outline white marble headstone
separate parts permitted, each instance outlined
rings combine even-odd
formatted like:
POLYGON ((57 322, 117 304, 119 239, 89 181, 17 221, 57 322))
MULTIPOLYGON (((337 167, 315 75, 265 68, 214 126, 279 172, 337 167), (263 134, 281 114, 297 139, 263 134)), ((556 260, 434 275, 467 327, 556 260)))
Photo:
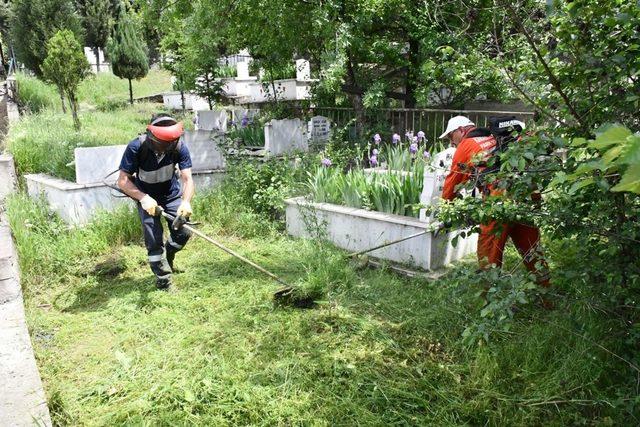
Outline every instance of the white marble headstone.
POLYGON ((311 79, 310 64, 308 60, 304 59, 297 59, 296 62, 296 80, 301 81, 307 81, 311 79))
POLYGON ((305 137, 303 123, 299 118, 294 119, 272 120, 265 125, 265 150, 272 155, 279 155, 297 150, 308 151, 308 142, 305 137))
POLYGON ((225 165, 225 158, 217 143, 216 139, 218 136, 215 132, 204 130, 196 131, 184 131, 183 141, 189 149, 192 162, 192 168, 194 171, 211 170, 217 170, 224 169, 225 165))
POLYGON ((215 130, 223 132, 226 132, 227 128, 228 116, 227 112, 224 110, 206 110, 202 111, 196 111, 196 130, 215 130))
POLYGON ((76 183, 83 184, 101 183, 106 176, 118 169, 125 149, 127 145, 110 145, 112 146, 92 147, 79 147, 74 150, 76 178, 76 183))

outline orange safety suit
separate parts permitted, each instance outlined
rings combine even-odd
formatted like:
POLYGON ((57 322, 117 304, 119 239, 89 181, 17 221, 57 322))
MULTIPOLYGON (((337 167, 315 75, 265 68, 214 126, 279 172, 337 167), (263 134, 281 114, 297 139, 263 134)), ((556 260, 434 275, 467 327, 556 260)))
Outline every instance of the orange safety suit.
MULTIPOLYGON (((478 241, 477 254, 480 267, 485 269, 493 265, 502 267, 504 249, 508 238, 510 237, 520 254, 527 269, 536 275, 538 283, 545 287, 549 286, 548 269, 540 248, 540 233, 538 228, 531 225, 516 223, 501 224, 496 221, 490 221, 485 224, 480 224, 480 231, 478 241)), ((477 129, 469 129, 456 149, 452 162, 451 169, 444 182, 442 197, 447 200, 453 200, 456 195, 456 187, 472 178, 476 174, 472 174, 473 162, 486 160, 496 143, 494 136, 472 136, 483 132, 473 132, 477 129)), ((503 192, 489 186, 488 191, 490 195, 499 195, 503 192)))

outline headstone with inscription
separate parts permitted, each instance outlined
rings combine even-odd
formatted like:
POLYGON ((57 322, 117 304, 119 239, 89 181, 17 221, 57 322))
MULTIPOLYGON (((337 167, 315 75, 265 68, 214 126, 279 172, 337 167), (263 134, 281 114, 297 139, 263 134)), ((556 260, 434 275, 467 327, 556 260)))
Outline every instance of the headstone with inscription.
POLYGON ((331 135, 331 121, 327 117, 321 116, 315 116, 311 118, 308 124, 308 128, 309 142, 310 145, 323 145, 329 142, 331 135))

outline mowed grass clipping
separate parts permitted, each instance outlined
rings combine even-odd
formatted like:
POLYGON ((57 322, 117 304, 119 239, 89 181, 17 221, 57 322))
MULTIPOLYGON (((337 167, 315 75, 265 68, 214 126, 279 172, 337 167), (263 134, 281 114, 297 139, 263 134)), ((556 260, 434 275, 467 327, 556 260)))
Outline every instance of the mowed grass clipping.
POLYGON ((625 364, 573 333, 578 318, 581 333, 616 351, 610 332, 617 322, 579 302, 549 312, 533 309, 523 312, 511 331, 480 347, 464 347, 460 335, 478 309, 477 289, 465 288, 460 271, 476 267, 472 259, 436 282, 401 278, 384 270, 357 270, 344 257, 344 253, 326 245, 284 237, 257 216, 229 203, 222 193, 198 197, 195 218, 208 222, 201 229, 293 283, 322 287, 326 300, 313 311, 275 307, 270 296, 278 286, 261 274, 195 237, 177 257, 176 265, 185 272, 174 276, 178 293, 156 292, 134 213, 126 209, 101 217, 87 228, 70 230, 38 204, 19 195, 9 201, 9 217, 17 240, 29 327, 54 423, 60 425, 475 425, 522 425, 630 422, 630 415, 614 405, 621 383, 633 373, 625 364))

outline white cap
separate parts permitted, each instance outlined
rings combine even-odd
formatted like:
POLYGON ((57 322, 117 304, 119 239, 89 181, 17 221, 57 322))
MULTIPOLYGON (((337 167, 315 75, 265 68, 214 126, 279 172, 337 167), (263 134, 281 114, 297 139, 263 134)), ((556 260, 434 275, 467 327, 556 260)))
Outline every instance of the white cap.
POLYGON ((466 117, 459 115, 461 116, 456 116, 449 119, 446 130, 439 138, 442 139, 446 137, 450 133, 461 127, 472 126, 476 125, 466 117))

